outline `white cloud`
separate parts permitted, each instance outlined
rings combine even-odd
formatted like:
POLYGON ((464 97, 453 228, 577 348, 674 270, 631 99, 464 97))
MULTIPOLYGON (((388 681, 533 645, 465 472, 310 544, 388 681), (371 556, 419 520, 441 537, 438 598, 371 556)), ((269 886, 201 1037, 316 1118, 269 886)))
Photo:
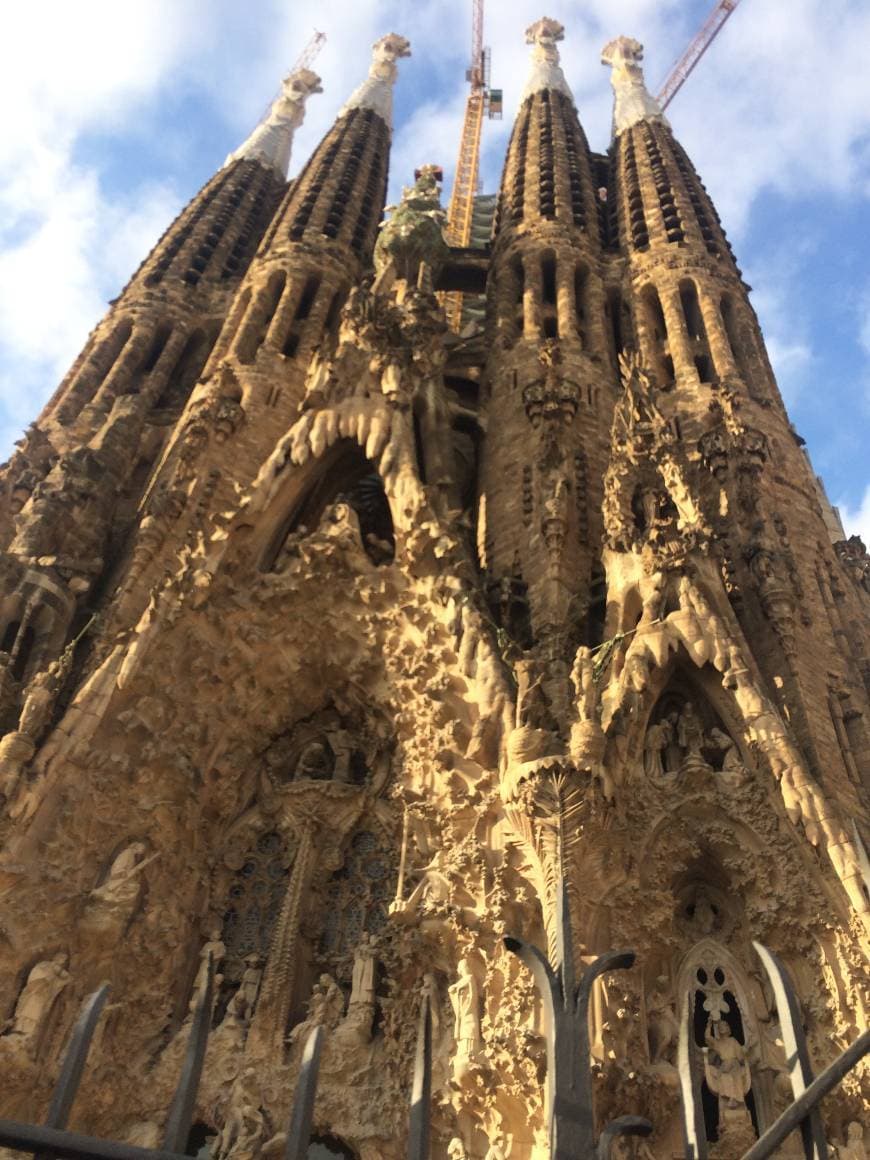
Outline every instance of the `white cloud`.
MULTIPOLYGON (((401 63, 391 184, 394 195, 423 159, 441 163, 450 179, 458 145, 470 35, 470 0, 269 0, 109 0, 44 0, 39 6, 12 5, 4 15, 4 42, 33 49, 8 54, 0 75, 0 101, 7 112, 0 152, 0 394, 15 424, 33 416, 104 309, 154 241, 177 206, 193 192, 184 149, 198 123, 168 125, 162 112, 171 99, 186 96, 220 142, 214 165, 247 134, 315 26, 329 39, 315 66, 324 79, 325 94, 312 99, 293 153, 297 171, 367 68, 369 44, 390 29, 410 36, 414 57, 401 63), (82 146, 92 140, 131 144, 151 132, 173 168, 140 188, 116 188, 82 146)), ((670 110, 672 122, 704 178, 737 245, 760 194, 767 189, 797 197, 814 192, 858 196, 870 188, 870 104, 866 100, 866 44, 870 38, 870 10, 859 0, 754 0, 739 7, 670 110)), ((567 25, 562 57, 593 149, 607 148, 611 97, 606 70, 597 62, 602 44, 621 31, 645 42, 648 77, 654 89, 697 27, 706 5, 674 0, 554 0, 547 11, 567 25)), ((539 0, 517 0, 512 6, 488 5, 485 40, 492 46, 492 83, 505 91, 505 120, 485 127, 483 170, 487 189, 496 184, 529 59, 523 29, 541 15, 539 0)), ((804 338, 794 279, 759 269, 755 299, 785 391, 794 398, 814 358, 804 338)))

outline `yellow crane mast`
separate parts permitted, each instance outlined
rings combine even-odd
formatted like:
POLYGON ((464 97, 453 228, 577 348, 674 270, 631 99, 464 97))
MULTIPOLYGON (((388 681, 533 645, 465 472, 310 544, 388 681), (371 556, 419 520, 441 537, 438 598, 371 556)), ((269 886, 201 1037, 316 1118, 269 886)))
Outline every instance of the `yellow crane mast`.
MULTIPOLYGON (((473 0, 471 64, 465 76, 471 86, 466 105, 459 153, 448 211, 447 240, 452 247, 468 247, 471 241, 474 199, 478 191, 481 135, 484 117, 500 119, 502 112, 502 91, 490 89, 490 53, 483 45, 484 0, 473 0)), ((445 295, 445 307, 450 328, 458 332, 461 325, 463 296, 460 291, 445 295)))

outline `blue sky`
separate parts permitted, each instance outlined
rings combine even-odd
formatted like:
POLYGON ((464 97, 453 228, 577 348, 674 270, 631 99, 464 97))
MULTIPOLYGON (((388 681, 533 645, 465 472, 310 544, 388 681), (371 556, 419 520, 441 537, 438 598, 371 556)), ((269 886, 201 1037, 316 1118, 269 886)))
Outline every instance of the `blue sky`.
MULTIPOLYGON (((470 42, 470 0, 170 0, 43 0, 39 6, 16 5, 4 14, 4 43, 15 48, 0 71, 3 126, 0 153, 0 453, 5 454, 54 388, 93 326, 172 216, 248 133, 316 26, 329 38, 316 64, 326 92, 310 101, 306 123, 298 133, 290 172, 297 171, 367 67, 370 42, 388 30, 409 36, 414 57, 400 64, 391 178, 393 196, 425 160, 444 165, 448 191, 465 96, 464 77, 470 42)), ((744 0, 668 112, 716 202, 753 294, 786 403, 848 528, 870 540, 870 468, 866 449, 870 395, 870 104, 865 46, 870 42, 870 8, 864 0, 744 0)), ((505 120, 485 127, 484 186, 495 188, 528 63, 523 29, 543 14, 567 25, 562 59, 593 149, 606 149, 612 99, 606 70, 597 63, 601 46, 619 32, 645 43, 648 82, 655 90, 712 6, 713 0, 559 0, 541 9, 537 0, 497 5, 490 0, 485 33, 493 53, 493 84, 505 90, 505 120)))

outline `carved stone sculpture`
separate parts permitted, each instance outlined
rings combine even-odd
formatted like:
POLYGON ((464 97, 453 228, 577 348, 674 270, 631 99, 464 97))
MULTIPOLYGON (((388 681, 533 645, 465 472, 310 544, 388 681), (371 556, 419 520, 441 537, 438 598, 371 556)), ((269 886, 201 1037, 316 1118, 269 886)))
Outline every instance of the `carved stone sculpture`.
POLYGON ((679 1025, 670 988, 666 977, 660 977, 648 996, 647 1005, 647 1031, 651 1065, 664 1062, 671 1063, 679 1031, 679 1025))
POLYGON ((40 1038, 57 999, 70 982, 71 976, 67 969, 69 960, 66 952, 60 952, 50 959, 42 960, 32 967, 17 1000, 14 1013, 3 1034, 24 1042, 33 1055, 38 1051, 40 1038))
POLYGON ((480 1046, 480 996, 479 985, 467 957, 459 961, 457 980, 447 988, 454 1014, 454 1028, 455 1054, 453 1064, 453 1076, 456 1083, 461 1083, 478 1061, 480 1046))
POLYGON ((719 1096, 721 1102, 728 1108, 742 1107, 751 1085, 751 1075, 745 1049, 732 1034, 728 1024, 724 1019, 709 1025, 705 1034, 706 1047, 704 1051, 705 1076, 710 1090, 719 1096))
POLYGON ((291 1043, 305 1043, 309 1032, 320 1025, 333 1030, 340 1020, 344 1007, 344 996, 333 978, 324 972, 314 986, 308 1005, 308 1013, 305 1019, 291 1030, 289 1038, 291 1043))

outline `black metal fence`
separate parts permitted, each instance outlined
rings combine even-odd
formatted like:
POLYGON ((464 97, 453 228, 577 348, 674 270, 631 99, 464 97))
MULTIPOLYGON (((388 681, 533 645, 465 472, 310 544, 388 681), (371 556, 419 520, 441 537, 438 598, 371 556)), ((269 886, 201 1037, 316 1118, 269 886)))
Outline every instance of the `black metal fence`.
MULTIPOLYGON (((650 1135, 654 1125, 639 1116, 619 1116, 595 1138, 587 1009, 593 984, 602 974, 633 966, 633 952, 609 952, 587 967, 578 980, 575 975, 567 896, 561 886, 557 909, 559 963, 552 965, 541 951, 519 939, 505 938, 506 948, 519 956, 532 972, 544 1005, 548 1056, 548 1113, 551 1160, 608 1160, 614 1141, 621 1135, 650 1135)), ((87 999, 73 1030, 45 1122, 41 1125, 0 1119, 0 1146, 31 1153, 40 1160, 62 1157, 72 1160, 182 1160, 189 1140, 211 1022, 214 970, 210 956, 205 982, 198 999, 179 1082, 169 1111, 161 1149, 145 1148, 70 1131, 67 1127, 92 1040, 110 988, 106 985, 87 999)), ((819 1110, 820 1102, 864 1056, 870 1053, 870 1031, 866 1032, 817 1077, 813 1076, 795 992, 782 964, 769 950, 755 942, 754 947, 771 982, 779 1015, 794 1100, 742 1159, 765 1160, 796 1130, 800 1132, 806 1160, 828 1160, 828 1147, 819 1110)), ((692 1036, 691 1008, 687 999, 681 1014, 678 1060, 686 1160, 707 1160, 708 1148, 700 1096, 700 1071, 692 1036)), ((432 1021, 429 996, 421 1004, 410 1105, 407 1160, 429 1160, 430 1134, 432 1021)), ((308 1034, 296 1087, 284 1154, 285 1160, 302 1160, 308 1153, 324 1031, 318 1026, 308 1034)))

